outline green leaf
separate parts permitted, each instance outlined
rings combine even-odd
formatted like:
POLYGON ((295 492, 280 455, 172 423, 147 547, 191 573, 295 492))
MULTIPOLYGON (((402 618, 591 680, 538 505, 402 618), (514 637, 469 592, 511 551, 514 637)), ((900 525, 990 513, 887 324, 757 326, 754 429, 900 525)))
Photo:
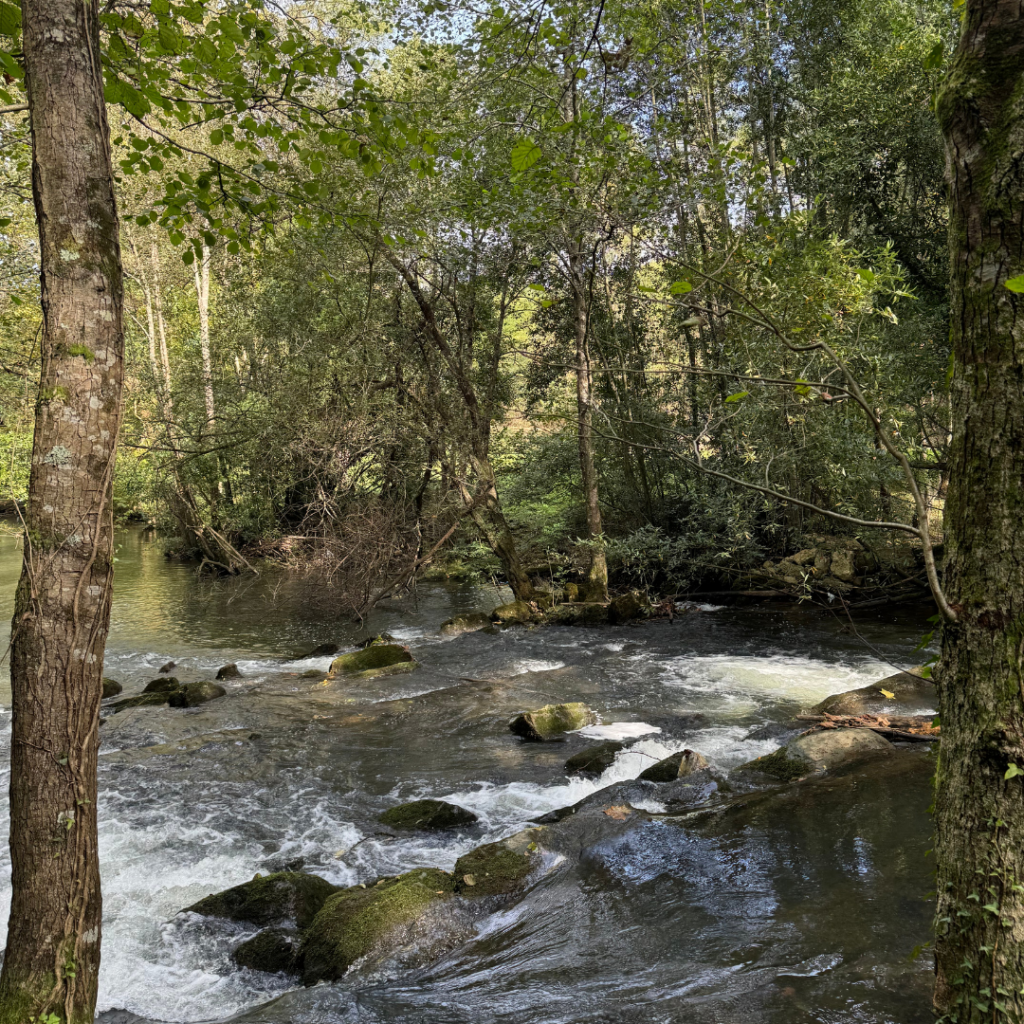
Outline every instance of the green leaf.
POLYGON ((1008 767, 1004 775, 1004 779, 1008 780, 1019 776, 1024 775, 1024 771, 1015 763, 1009 763, 1008 767))
POLYGON ((863 268, 855 270, 859 277, 860 276, 862 280, 869 284, 875 280, 875 274, 869 269, 864 269, 863 268))
POLYGON ((534 140, 528 136, 518 140, 512 148, 510 156, 512 167, 515 172, 522 172, 530 168, 540 160, 543 154, 540 148, 534 140))
POLYGON ((683 280, 677 280, 671 284, 669 289, 670 293, 675 295, 686 294, 692 291, 693 287, 690 282, 683 280))
POLYGON ((944 55, 944 42, 940 39, 924 58, 922 64, 925 70, 936 70, 942 67, 944 55))
POLYGON ((746 390, 729 395, 725 400, 726 403, 737 403, 750 394, 746 390))
POLYGON ((22 21, 20 8, 3 0, 0 0, 0 35, 14 37, 20 34, 22 21))
POLYGON ((1024 275, 1021 275, 1007 280, 1004 284, 1007 289, 1015 293, 1024 293, 1024 275))

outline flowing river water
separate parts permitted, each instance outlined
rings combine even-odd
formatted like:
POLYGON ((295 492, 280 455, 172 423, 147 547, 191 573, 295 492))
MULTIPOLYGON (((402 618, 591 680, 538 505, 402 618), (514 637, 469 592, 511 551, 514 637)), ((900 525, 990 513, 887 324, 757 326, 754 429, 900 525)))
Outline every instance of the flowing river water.
MULTIPOLYGON (((656 759, 690 746, 723 771, 776 748, 777 741, 755 737, 827 695, 870 683, 914 663, 924 615, 862 619, 856 635, 836 616, 795 608, 773 610, 694 608, 677 619, 616 627, 522 629, 441 638, 437 625, 452 614, 489 609, 507 596, 495 588, 429 586, 374 613, 366 629, 389 632, 409 646, 421 667, 409 675, 352 683, 325 682, 301 674, 331 661, 296 657, 327 641, 347 646, 368 632, 337 620, 296 581, 280 576, 210 582, 163 558, 160 543, 132 529, 121 533, 105 672, 133 695, 170 659, 180 680, 211 679, 218 666, 236 661, 243 678, 227 682, 228 695, 196 709, 138 708, 109 716, 102 728, 99 809, 105 917, 98 1020, 108 1023, 237 1021, 249 1024, 641 1024, 791 1024, 802 1021, 913 1024, 929 1020, 930 960, 913 950, 928 938, 931 755, 916 744, 878 769, 787 788, 727 817, 666 818, 655 792, 633 803, 652 813, 557 860, 523 900, 479 919, 439 918, 399 956, 353 969, 341 983, 302 989, 293 979, 235 968, 229 953, 255 929, 204 922, 177 912, 207 894, 284 867, 301 867, 339 884, 354 884, 419 866, 451 867, 462 852, 525 828, 532 819, 635 776, 656 759), (481 821, 463 832, 394 838, 375 821, 385 807, 425 796, 444 798, 474 810, 481 821), (601 724, 563 744, 523 744, 506 729, 512 714, 548 703, 583 699, 599 713, 601 724), (564 775, 563 760, 595 738, 621 738, 628 745, 601 778, 583 781, 564 775)), ((0 691, 4 806, 0 810, 0 947, 10 900, 6 828, 10 712, 7 680, 0 691)), ((0 619, 9 622, 21 550, 12 529, 0 537, 0 619)))

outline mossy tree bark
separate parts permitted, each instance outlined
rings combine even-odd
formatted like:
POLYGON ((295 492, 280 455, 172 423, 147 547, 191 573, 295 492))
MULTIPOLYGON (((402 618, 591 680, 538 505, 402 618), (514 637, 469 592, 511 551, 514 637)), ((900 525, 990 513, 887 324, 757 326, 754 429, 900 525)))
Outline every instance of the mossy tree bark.
POLYGON ((1024 297, 1006 288, 1006 281, 1024 273, 1024 24, 1019 0, 966 0, 962 37, 936 105, 946 142, 951 215, 951 329, 954 358, 952 398, 954 426, 946 516, 948 557, 945 588, 956 620, 945 626, 938 682, 942 732, 936 799, 937 914, 935 1007, 943 1020, 964 1024, 1024 1021, 1024 776, 1014 777, 1013 764, 1024 770, 1024 416, 1024 297))
POLYGON ((101 906, 96 827, 96 770, 104 646, 109 622, 112 564, 111 480, 121 409, 123 344, 121 256, 101 68, 97 0, 23 0, 24 57, 33 146, 32 182, 39 233, 43 319, 41 380, 36 414, 22 574, 16 595, 11 660, 13 703, 11 799, 12 908, 0 988, 0 1023, 17 1024, 53 1017, 67 1023, 93 1021, 100 954, 101 906))

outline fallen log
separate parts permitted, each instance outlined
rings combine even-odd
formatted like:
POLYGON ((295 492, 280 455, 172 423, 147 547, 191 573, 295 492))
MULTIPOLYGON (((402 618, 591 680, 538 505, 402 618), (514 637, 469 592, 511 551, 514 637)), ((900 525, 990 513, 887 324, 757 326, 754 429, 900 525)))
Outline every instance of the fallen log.
POLYGON ((891 740, 915 742, 934 742, 940 738, 940 729, 932 715, 897 715, 867 714, 852 716, 844 716, 824 713, 811 715, 807 714, 797 716, 797 721, 807 721, 815 723, 805 732, 809 732, 839 728, 868 728, 891 740))

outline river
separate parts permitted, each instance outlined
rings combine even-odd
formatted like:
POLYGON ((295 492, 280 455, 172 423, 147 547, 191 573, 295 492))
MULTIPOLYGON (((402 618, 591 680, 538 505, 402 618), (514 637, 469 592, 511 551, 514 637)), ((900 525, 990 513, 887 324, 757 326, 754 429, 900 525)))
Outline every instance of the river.
MULTIPOLYGON (((778 745, 748 734, 837 692, 866 684, 914 663, 924 615, 860 619, 856 635, 836 616, 794 607, 771 610, 695 607, 675 620, 616 627, 521 629, 444 639, 436 627, 452 613, 489 609, 506 598, 497 588, 434 585, 375 612, 366 629, 389 632, 408 645, 422 667, 408 675, 343 685, 301 675, 331 660, 297 658, 322 642, 349 644, 367 632, 331 616, 328 599, 275 572, 255 579, 211 581, 163 558, 159 541, 134 528, 120 533, 106 673, 133 695, 170 659, 180 680, 211 678, 219 666, 235 661, 241 673, 225 697, 190 711, 144 707, 109 716, 102 728, 99 811, 105 917, 98 1019, 106 1023, 238 1021, 250 1024, 665 1024, 922 1023, 929 1020, 930 959, 912 951, 927 939, 931 906, 929 753, 902 752, 898 770, 868 771, 842 785, 803 785, 727 821, 648 819, 556 865, 522 901, 474 922, 451 921, 447 940, 349 974, 343 982, 303 989, 287 978, 236 969, 229 958, 242 933, 176 913, 206 894, 286 866, 300 866, 341 885, 420 866, 451 868, 459 855, 617 781, 631 779, 654 760, 688 745, 725 771, 778 745), (509 717, 527 707, 583 699, 601 715, 590 736, 624 738, 628 745, 601 779, 569 780, 561 763, 584 743, 522 744, 506 730, 509 717), (396 802, 428 796, 445 798, 476 811, 481 823, 464 833, 397 839, 384 834, 375 816, 396 802)), ((10 720, 8 684, 0 692, 4 807, 0 808, 0 929, 5 929, 10 898, 6 803, 10 720)), ((7 630, 21 555, 13 528, 0 537, 0 619, 7 630)))

